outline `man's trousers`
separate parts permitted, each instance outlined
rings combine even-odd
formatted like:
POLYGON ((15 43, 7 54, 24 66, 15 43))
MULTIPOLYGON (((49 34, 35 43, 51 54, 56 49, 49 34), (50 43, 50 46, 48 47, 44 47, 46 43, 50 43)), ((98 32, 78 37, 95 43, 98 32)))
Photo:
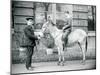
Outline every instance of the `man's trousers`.
POLYGON ((31 46, 27 47, 26 54, 27 55, 26 60, 26 68, 29 69, 27 68, 31 67, 32 60, 32 56, 34 51, 34 47, 29 47, 31 46))

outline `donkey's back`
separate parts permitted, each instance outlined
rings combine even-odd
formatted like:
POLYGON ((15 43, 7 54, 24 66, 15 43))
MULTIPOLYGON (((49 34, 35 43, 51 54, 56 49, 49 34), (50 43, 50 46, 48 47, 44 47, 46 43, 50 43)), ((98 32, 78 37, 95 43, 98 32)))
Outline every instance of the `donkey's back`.
POLYGON ((84 41, 87 36, 87 34, 84 30, 80 29, 77 29, 73 31, 69 34, 68 39, 68 44, 72 44, 77 42, 81 42, 80 43, 84 41))

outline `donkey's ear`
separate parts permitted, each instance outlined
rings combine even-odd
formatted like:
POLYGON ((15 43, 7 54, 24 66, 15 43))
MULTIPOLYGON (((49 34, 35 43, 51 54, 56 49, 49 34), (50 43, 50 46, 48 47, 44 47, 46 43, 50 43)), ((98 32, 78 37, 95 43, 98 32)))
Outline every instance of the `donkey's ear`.
POLYGON ((51 20, 51 24, 54 26, 57 24, 54 24, 51 20))

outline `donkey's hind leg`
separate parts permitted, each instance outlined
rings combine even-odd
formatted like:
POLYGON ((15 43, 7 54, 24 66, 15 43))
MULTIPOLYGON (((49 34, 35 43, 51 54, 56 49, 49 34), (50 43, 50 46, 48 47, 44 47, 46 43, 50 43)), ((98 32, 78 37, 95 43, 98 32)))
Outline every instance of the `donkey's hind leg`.
POLYGON ((82 64, 85 64, 86 57, 85 56, 85 52, 84 45, 82 48, 82 45, 79 41, 78 44, 82 52, 83 60, 82 59, 82 64))
POLYGON ((59 59, 57 65, 60 65, 61 61, 61 55, 57 55, 59 56, 59 59))
POLYGON ((83 59, 82 63, 85 64, 86 58, 86 52, 84 47, 82 47, 83 59))

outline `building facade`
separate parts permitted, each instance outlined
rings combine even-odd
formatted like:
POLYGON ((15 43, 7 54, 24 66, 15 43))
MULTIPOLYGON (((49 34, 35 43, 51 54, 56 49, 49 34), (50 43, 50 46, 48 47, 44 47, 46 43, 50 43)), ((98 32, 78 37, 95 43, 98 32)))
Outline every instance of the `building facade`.
MULTIPOLYGON (((19 50, 20 44, 24 41, 23 38, 24 38, 23 29, 25 28, 26 24, 25 18, 30 17, 36 16, 34 17, 35 23, 35 28, 36 30, 40 30, 43 24, 47 19, 48 16, 50 16, 54 24, 57 24, 57 26, 59 29, 63 29, 62 28, 66 22, 66 16, 65 12, 68 11, 71 16, 72 20, 72 30, 74 30, 78 28, 81 29, 85 30, 88 34, 88 48, 87 57, 90 58, 95 58, 96 54, 96 50, 95 50, 96 45, 95 40, 96 42, 96 33, 95 35, 96 29, 96 8, 95 6, 85 5, 68 4, 60 3, 51 3, 35 2, 31 2, 17 1, 13 1, 12 4, 12 35, 12 49, 11 47, 12 55, 12 61, 18 62, 16 61, 20 60, 19 61, 23 58, 20 58, 23 57, 25 56, 23 55, 20 57, 20 54, 19 50)), ((46 55, 45 52, 45 46, 41 44, 38 49, 40 50, 33 56, 33 60, 36 61, 41 61, 56 60, 58 58, 57 55, 58 54, 50 55, 46 55), (53 58, 55 59, 52 59, 53 58)), ((81 52, 75 47, 72 47, 71 50, 65 52, 66 58, 67 59, 78 57, 81 58, 81 52), (76 48, 76 50, 77 51, 73 52, 74 51, 72 50, 76 48)))

